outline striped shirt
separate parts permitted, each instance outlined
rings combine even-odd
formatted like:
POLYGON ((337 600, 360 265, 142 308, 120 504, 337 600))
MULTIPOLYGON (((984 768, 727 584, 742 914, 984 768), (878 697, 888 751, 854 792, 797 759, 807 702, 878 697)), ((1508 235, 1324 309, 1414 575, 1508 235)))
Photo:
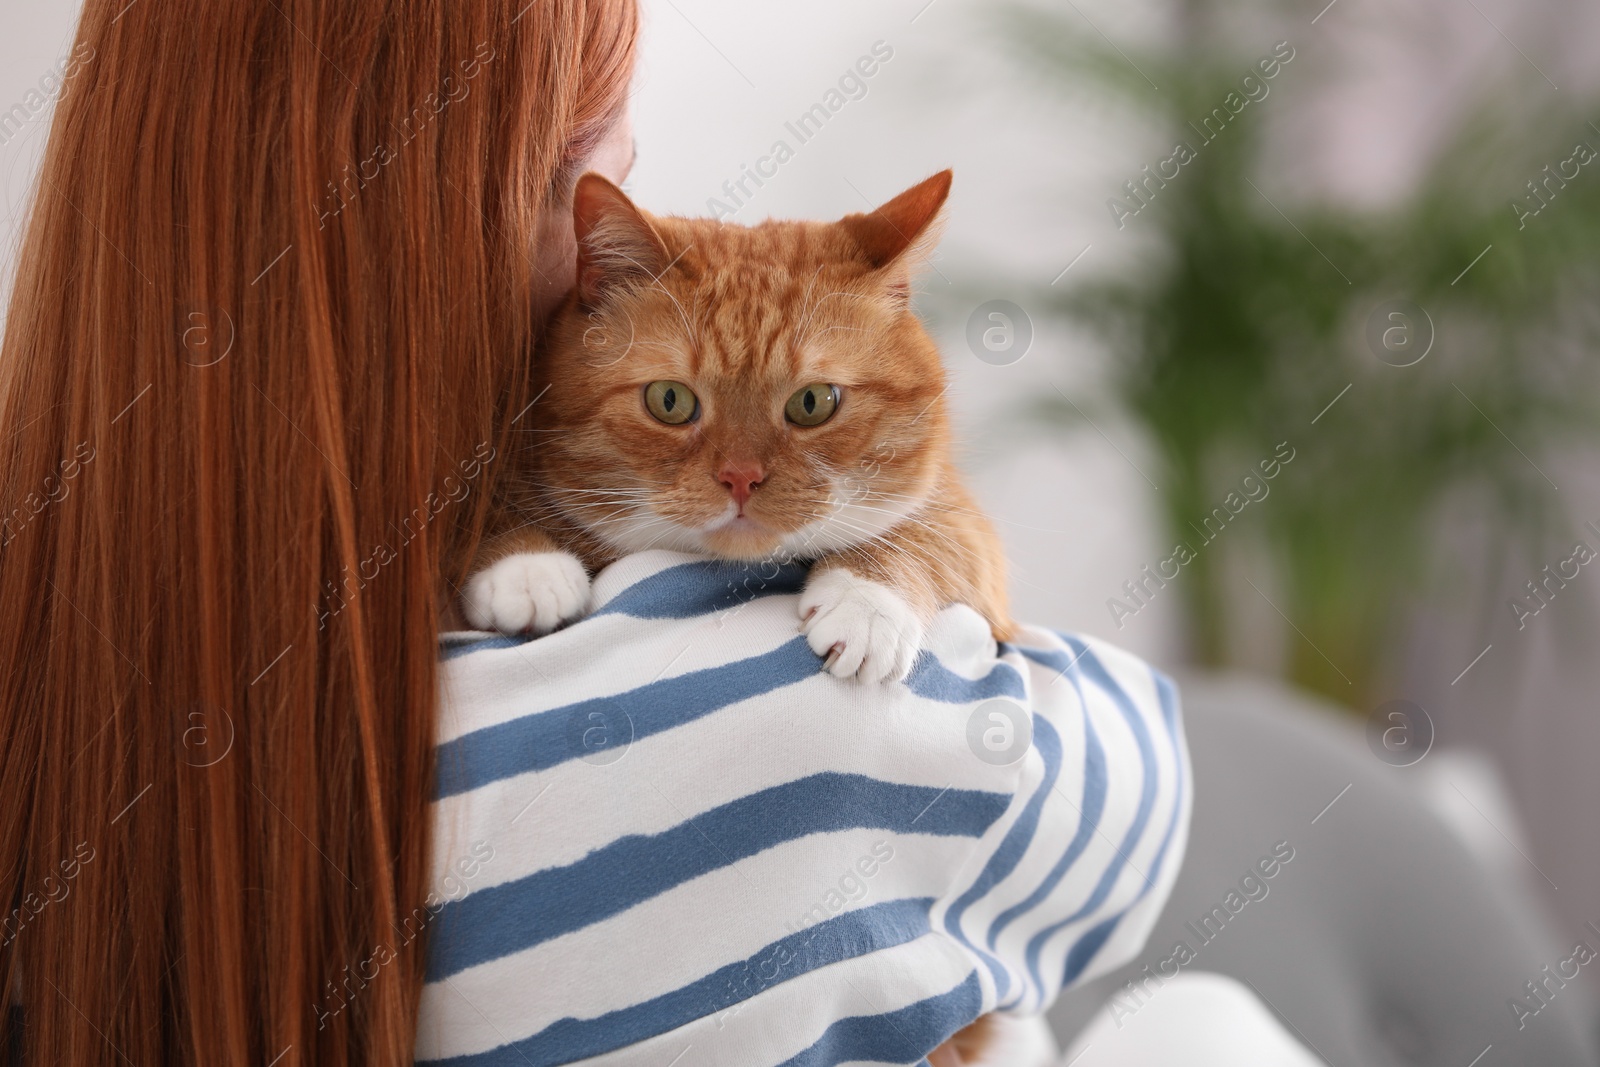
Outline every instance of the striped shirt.
POLYGON ((1061 989, 1126 963, 1142 945, 1168 894, 1182 859, 1190 811, 1189 769, 1175 687, 1137 658, 1100 642, 1030 627, 998 647, 982 617, 966 606, 946 607, 931 624, 911 675, 902 683, 868 685, 827 675, 799 632, 796 605, 805 567, 742 565, 656 550, 623 558, 595 578, 592 615, 540 640, 472 633, 444 635, 433 896, 422 916, 429 939, 416 1057, 428 1065, 764 1067, 768 1065, 917 1064, 950 1034, 985 1012, 1041 1013, 1061 989))

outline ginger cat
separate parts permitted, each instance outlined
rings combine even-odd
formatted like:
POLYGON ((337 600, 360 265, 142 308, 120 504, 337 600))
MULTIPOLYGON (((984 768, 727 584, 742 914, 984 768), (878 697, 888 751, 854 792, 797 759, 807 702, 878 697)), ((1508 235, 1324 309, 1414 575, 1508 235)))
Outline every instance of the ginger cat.
MULTIPOLYGON (((997 639, 1010 636, 1002 547, 984 515, 975 508, 953 464, 944 397, 948 384, 938 350, 909 308, 912 277, 932 249, 952 176, 945 170, 870 212, 828 223, 778 221, 747 227, 714 221, 648 215, 597 173, 579 178, 572 203, 578 250, 577 284, 545 333, 534 368, 535 403, 526 411, 532 442, 519 462, 504 530, 486 541, 463 595, 466 620, 479 628, 542 634, 585 613, 591 573, 625 554, 657 547, 744 561, 813 561, 799 604, 799 627, 832 674, 868 682, 902 679, 910 672, 928 620, 945 604, 965 602, 985 615, 997 639)), ((984 1016, 933 1052, 935 1064, 978 1063, 993 1019, 984 1016)))
POLYGON ((872 682, 903 679, 910 671, 927 622, 944 605, 964 601, 985 615, 998 639, 1009 635, 1002 549, 987 519, 975 508, 953 464, 944 395, 948 386, 938 350, 909 307, 912 276, 932 248, 952 174, 945 170, 871 211, 830 223, 774 221, 754 226, 646 214, 597 173, 579 178, 572 202, 578 253, 577 284, 545 333, 534 367, 535 402, 526 412, 530 441, 513 481, 505 531, 486 541, 464 592, 464 615, 477 628, 543 634, 585 612, 591 573, 625 554, 657 547, 736 560, 814 561, 799 603, 799 627, 832 674, 872 682))

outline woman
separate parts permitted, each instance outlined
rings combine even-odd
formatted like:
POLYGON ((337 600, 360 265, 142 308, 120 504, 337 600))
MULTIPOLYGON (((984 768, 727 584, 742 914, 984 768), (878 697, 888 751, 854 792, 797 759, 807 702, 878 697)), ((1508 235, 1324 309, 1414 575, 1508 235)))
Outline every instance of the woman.
MULTIPOLYGON (((48 147, 0 355, 0 923, 8 1044, 25 1063, 408 1063, 420 1033, 436 1049, 482 1047, 481 1032, 573 988, 570 976, 545 974, 476 1023, 442 1010, 437 995, 460 983, 446 970, 481 934, 459 911, 514 870, 524 873, 595 838, 593 830, 531 841, 507 838, 488 857, 455 839, 462 807, 433 802, 436 735, 458 736, 440 720, 438 639, 485 524, 542 316, 571 287, 573 240, 563 202, 579 172, 591 166, 620 181, 629 157, 625 107, 637 29, 632 0, 88 0, 48 147)), ((1175 780, 1182 744, 1169 717, 1160 775, 1120 751, 1108 774, 1136 794, 1160 793, 1167 871, 1107 891, 1143 902, 1118 938, 1140 937, 1178 862, 1188 796, 1175 780)), ((1035 754, 995 780, 1001 836, 1041 765, 1035 754)), ((500 677, 493 648, 450 659, 448 682, 500 677)), ((787 1020, 757 994, 741 1000, 755 1030, 783 1031, 787 1020)), ((531 684, 530 701, 566 683, 600 686, 594 676, 531 684)), ((1134 718, 1160 720, 1149 681, 1134 718)), ((996 1004, 992 974, 967 1016, 996 1004)), ((744 647, 730 636, 717 654, 732 662, 744 647)))

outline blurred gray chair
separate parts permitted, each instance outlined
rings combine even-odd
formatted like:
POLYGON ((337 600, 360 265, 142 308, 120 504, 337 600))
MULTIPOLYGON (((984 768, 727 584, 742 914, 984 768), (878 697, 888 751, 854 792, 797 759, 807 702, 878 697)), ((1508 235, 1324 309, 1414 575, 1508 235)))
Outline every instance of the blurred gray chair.
POLYGON ((1357 722, 1280 686, 1237 679, 1200 678, 1183 684, 1186 725, 1194 769, 1194 815, 1186 860, 1168 905, 1143 953, 1132 964, 1062 996, 1048 1017, 1064 1049, 1144 967, 1167 959, 1180 939, 1196 950, 1187 970, 1220 972, 1249 984, 1297 1037, 1333 1067, 1570 1067, 1596 1067, 1595 990, 1600 987, 1599 959, 1559 988, 1540 971, 1570 957, 1579 937, 1600 951, 1600 939, 1577 930, 1554 935, 1534 893, 1479 860, 1415 787, 1417 768, 1392 768, 1370 752, 1357 722), (1240 907, 1208 942, 1194 930, 1274 845, 1285 840, 1295 856, 1269 880, 1267 896, 1240 907), (1510 1006, 1512 997, 1532 1003, 1525 982, 1546 980, 1548 1007, 1520 1021, 1510 1006))

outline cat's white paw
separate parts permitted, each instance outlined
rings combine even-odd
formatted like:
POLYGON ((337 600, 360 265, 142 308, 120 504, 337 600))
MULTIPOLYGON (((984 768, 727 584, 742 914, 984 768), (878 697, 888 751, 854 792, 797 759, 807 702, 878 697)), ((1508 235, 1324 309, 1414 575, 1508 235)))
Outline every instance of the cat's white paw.
POLYGON ((463 594, 463 611, 468 622, 474 627, 508 633, 546 634, 562 623, 583 614, 589 602, 590 579, 580 560, 568 552, 555 551, 511 554, 469 578, 463 594))
POLYGON ((924 626, 916 612, 899 592, 884 584, 859 577, 842 568, 830 568, 809 577, 798 603, 802 631, 815 654, 826 657, 837 651, 829 670, 837 677, 853 677, 868 682, 903 679, 909 674, 923 639, 924 626))

